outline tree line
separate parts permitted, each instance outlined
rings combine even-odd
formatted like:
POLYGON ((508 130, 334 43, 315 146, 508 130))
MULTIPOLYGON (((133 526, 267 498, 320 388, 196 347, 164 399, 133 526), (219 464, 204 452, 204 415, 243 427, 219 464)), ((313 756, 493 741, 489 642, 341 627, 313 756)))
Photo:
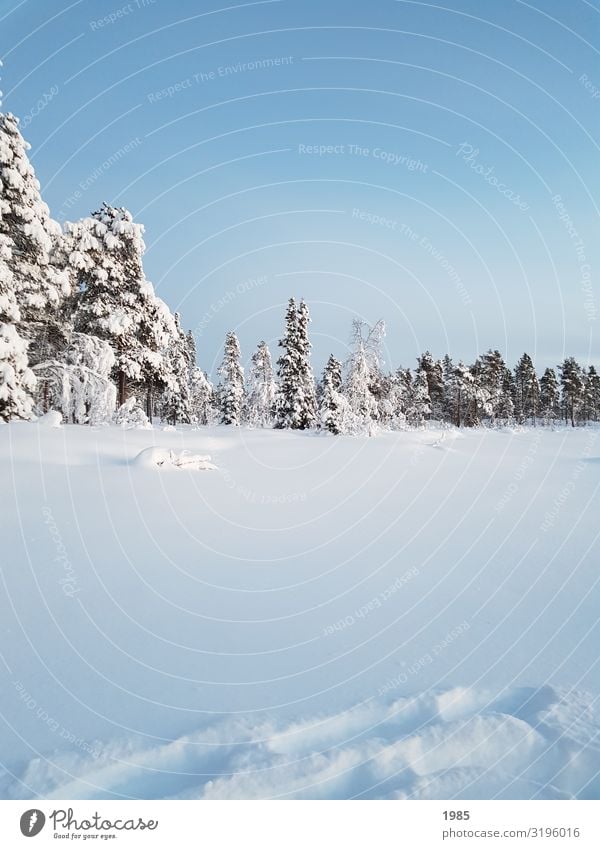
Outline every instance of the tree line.
POLYGON ((530 355, 524 354, 512 371, 497 350, 489 350, 472 364, 456 363, 448 356, 436 361, 428 351, 418 358, 416 367, 385 372, 382 358, 383 320, 371 327, 358 319, 353 323, 349 356, 344 363, 330 355, 320 380, 315 380, 311 364, 308 304, 289 300, 275 368, 266 342, 260 342, 245 374, 237 334, 228 332, 216 387, 198 365, 195 338, 156 294, 143 269, 143 229, 126 209, 104 204, 87 218, 61 226, 53 220, 44 201, 15 116, 0 112, 0 419, 28 419, 52 409, 59 410, 67 423, 94 424, 112 420, 125 425, 147 425, 155 416, 170 424, 222 424, 299 429, 320 428, 331 433, 371 433, 377 430, 420 426, 427 420, 443 421, 459 427, 486 424, 550 424, 561 421, 575 425, 598 420, 600 413, 600 378, 593 366, 583 367, 570 356, 557 369, 547 368, 539 379, 530 355))

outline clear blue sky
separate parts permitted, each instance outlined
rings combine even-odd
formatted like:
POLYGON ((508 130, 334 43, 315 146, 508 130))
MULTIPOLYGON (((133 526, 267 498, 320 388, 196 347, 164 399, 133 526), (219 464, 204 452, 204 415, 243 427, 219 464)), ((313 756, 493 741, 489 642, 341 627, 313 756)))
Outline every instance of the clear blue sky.
POLYGON ((401 0, 348 3, 335 0, 278 0, 244 3, 149 0, 78 0, 0 0, 3 108, 20 116, 46 202, 59 220, 83 217, 104 201, 127 206, 146 227, 146 271, 159 293, 197 334, 200 363, 213 373, 226 330, 237 329, 246 360, 259 339, 276 342, 288 295, 302 296, 311 304, 315 370, 319 371, 328 352, 344 357, 351 318, 387 319, 387 365, 411 365, 423 349, 471 360, 488 346, 501 348, 511 365, 526 348, 541 369, 572 353, 585 362, 599 359, 594 333, 600 319, 598 183, 600 94, 599 6, 585 0, 447 0, 439 5, 401 0))

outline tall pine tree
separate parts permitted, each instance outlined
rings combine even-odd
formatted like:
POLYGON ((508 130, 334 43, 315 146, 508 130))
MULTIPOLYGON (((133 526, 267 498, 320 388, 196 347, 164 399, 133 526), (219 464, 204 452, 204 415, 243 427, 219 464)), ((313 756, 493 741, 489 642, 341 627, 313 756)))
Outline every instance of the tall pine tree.
POLYGON ((244 372, 240 362, 240 348, 238 339, 234 332, 227 332, 224 348, 224 357, 218 372, 221 377, 221 382, 217 391, 222 424, 240 426, 242 419, 242 411, 244 399, 244 372))
POLYGON ((267 427, 272 425, 275 409, 276 388, 270 351, 265 341, 261 341, 252 357, 248 378, 247 419, 248 423, 256 427, 267 427))

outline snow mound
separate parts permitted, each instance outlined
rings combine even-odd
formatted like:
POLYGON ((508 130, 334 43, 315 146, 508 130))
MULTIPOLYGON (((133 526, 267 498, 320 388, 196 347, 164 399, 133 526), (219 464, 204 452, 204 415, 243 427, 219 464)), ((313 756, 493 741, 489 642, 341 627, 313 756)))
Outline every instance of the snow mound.
POLYGON ((44 427, 57 428, 62 426, 63 417, 61 413, 55 410, 51 410, 46 413, 37 419, 37 424, 44 427))
POLYGON ((132 463, 137 467, 148 469, 164 468, 168 469, 172 468, 190 470, 216 470, 216 466, 210 462, 210 455, 191 454, 187 449, 179 452, 172 449, 167 449, 154 446, 141 450, 132 463))
POLYGON ((43 798, 161 798, 260 799, 271 798, 322 799, 373 798, 432 799, 597 798, 600 787, 596 748, 588 745, 600 729, 597 704, 591 695, 570 690, 563 693, 550 687, 513 689, 499 699, 474 688, 456 687, 442 692, 427 692, 389 702, 373 699, 337 713, 290 721, 241 717, 222 719, 165 743, 151 745, 131 739, 110 742, 87 754, 64 752, 53 758, 32 760, 8 793, 24 799, 24 789, 43 798))

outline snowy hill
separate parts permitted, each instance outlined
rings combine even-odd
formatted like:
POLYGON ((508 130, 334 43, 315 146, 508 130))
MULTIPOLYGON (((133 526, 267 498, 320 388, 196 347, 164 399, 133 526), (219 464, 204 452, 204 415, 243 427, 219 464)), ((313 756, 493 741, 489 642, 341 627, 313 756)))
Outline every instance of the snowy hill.
POLYGON ((600 549, 597 518, 600 451, 597 429, 494 431, 421 430, 387 434, 374 439, 221 427, 159 431, 67 426, 57 428, 16 422, 0 426, 0 463, 8 472, 2 516, 3 586, 0 604, 2 797, 106 798, 207 797, 597 798, 600 673, 597 662, 600 549), (136 460, 141 451, 156 446, 149 456, 209 455, 216 469, 159 468, 136 460))

